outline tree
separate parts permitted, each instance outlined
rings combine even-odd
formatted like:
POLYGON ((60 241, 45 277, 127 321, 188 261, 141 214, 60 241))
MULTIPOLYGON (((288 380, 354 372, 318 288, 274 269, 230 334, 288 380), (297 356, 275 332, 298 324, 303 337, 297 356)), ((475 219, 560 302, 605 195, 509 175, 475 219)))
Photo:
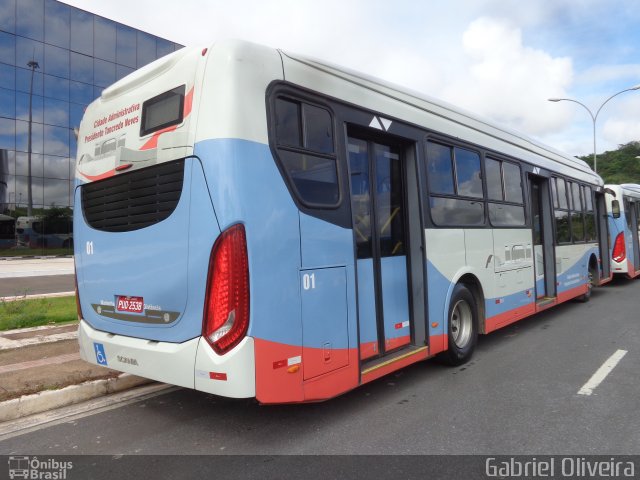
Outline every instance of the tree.
MULTIPOLYGON (((620 145, 618 149, 613 151, 607 151, 598 155, 598 173, 603 179, 606 184, 611 184, 634 183, 640 184, 640 159, 635 158, 640 155, 640 142, 633 141, 623 145, 620 145)), ((593 167, 593 159, 592 155, 586 155, 579 158, 587 162, 592 169, 593 167)))

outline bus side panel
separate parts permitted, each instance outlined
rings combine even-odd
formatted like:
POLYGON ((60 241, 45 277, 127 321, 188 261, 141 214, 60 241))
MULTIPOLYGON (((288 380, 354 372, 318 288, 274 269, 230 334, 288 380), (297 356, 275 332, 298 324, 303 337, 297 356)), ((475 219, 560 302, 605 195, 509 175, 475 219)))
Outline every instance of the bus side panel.
POLYGON ((495 288, 493 297, 487 296, 485 301, 486 315, 485 329, 487 333, 514 322, 535 312, 535 299, 532 239, 531 230, 527 229, 493 229, 493 267, 495 288))
POLYGON ((250 319, 248 335, 254 338, 256 395, 258 400, 265 403, 303 401, 303 368, 292 372, 288 367, 300 363, 302 356, 302 332, 299 276, 300 266, 300 244, 298 210, 285 186, 267 145, 238 139, 215 139, 196 143, 195 152, 203 161, 207 182, 221 230, 240 222, 245 225, 249 263, 250 303, 250 319))
POLYGON ((447 350, 448 346, 448 309, 451 292, 453 288, 452 280, 460 266, 465 264, 465 249, 464 234, 461 229, 426 229, 425 234, 425 242, 427 253, 427 292, 428 298, 430 350, 431 355, 447 350))
POLYGON ((591 255, 598 256, 598 249, 596 244, 577 244, 573 245, 563 245, 556 247, 556 259, 557 277, 558 303, 574 298, 587 292, 588 288, 588 266, 591 255))
POLYGON ((358 355, 355 288, 353 269, 354 246, 353 231, 299 212, 301 253, 300 289, 302 301, 303 347, 302 367, 304 371, 304 395, 306 401, 320 400, 333 397, 358 386, 358 355))

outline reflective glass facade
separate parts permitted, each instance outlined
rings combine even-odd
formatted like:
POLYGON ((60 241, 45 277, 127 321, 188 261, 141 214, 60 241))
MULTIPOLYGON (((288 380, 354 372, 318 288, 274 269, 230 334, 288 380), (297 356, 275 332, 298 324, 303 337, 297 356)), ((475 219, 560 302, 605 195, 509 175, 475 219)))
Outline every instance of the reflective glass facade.
POLYGON ((0 256, 70 254, 73 246, 71 223, 76 145, 74 130, 78 127, 86 106, 110 84, 150 62, 183 46, 54 0, 0 0, 0 256))

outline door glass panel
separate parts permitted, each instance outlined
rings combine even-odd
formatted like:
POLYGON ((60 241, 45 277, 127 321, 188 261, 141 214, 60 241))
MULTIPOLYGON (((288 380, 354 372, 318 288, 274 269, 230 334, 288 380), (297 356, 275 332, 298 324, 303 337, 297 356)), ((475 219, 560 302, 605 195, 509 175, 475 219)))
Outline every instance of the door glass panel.
POLYGON ((351 190, 352 200, 351 200, 357 251, 357 258, 372 258, 371 208, 370 179, 367 142, 359 139, 349 138, 349 158, 351 173, 351 190))
POLYGON ((398 153, 392 150, 389 146, 375 144, 376 171, 377 218, 381 257, 405 255, 404 232, 403 196, 402 189, 402 171, 398 153))

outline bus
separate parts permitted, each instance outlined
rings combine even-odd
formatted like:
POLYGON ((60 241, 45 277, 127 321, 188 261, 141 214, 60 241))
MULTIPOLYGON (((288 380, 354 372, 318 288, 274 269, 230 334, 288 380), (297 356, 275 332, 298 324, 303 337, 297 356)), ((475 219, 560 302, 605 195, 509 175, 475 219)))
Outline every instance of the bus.
POLYGON ((639 241, 640 219, 640 184, 623 184, 621 185, 605 185, 607 213, 609 221, 609 228, 614 239, 611 254, 613 272, 631 279, 640 276, 640 246, 639 241))
POLYGON ((133 73, 107 88, 87 109, 79 130, 74 219, 80 350, 85 361, 160 381, 226 397, 255 398, 263 404, 319 401, 332 398, 413 363, 439 355, 451 365, 469 362, 479 336, 571 299, 588 300, 593 287, 610 279, 601 251, 608 225, 599 221, 604 203, 603 181, 585 163, 449 105, 348 70, 296 54, 240 41, 221 41, 207 48, 184 48, 133 73))
POLYGON ((30 216, 17 217, 16 230, 17 245, 22 248, 41 249, 71 249, 73 246, 73 221, 72 217, 65 215, 57 216, 30 216))

